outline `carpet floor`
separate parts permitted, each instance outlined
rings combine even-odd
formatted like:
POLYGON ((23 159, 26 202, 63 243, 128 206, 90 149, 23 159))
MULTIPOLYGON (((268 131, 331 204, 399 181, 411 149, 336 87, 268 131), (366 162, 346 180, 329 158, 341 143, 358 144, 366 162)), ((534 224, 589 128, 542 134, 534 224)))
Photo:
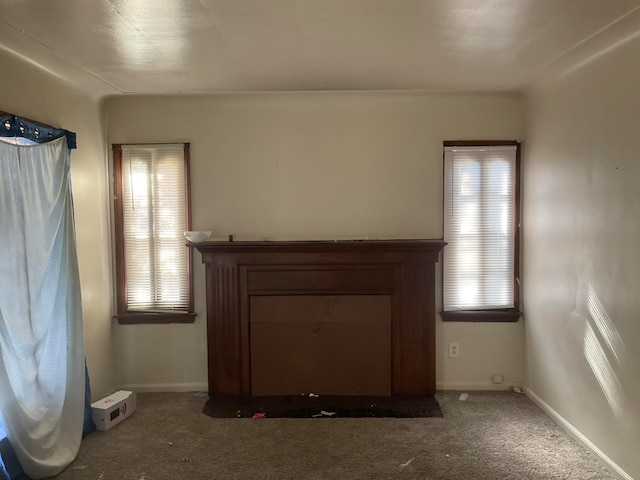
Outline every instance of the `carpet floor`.
POLYGON ((61 480, 224 480, 247 479, 270 480, 468 480, 528 479, 533 480, 590 480, 614 478, 595 456, 577 443, 524 395, 506 392, 472 392, 466 401, 459 400, 459 392, 444 392, 435 394, 443 413, 443 418, 338 418, 329 420, 320 418, 290 419, 212 418, 201 413, 207 400, 191 393, 165 393, 139 394, 137 410, 133 415, 106 432, 95 432, 83 440, 77 459, 65 470, 54 478, 61 480))

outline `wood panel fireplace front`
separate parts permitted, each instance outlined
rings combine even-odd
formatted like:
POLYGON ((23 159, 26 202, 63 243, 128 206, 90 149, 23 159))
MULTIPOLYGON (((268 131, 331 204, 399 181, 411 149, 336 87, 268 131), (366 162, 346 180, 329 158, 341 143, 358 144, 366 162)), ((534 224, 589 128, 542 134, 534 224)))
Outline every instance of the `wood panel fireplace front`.
POLYGON ((392 240, 387 241, 251 242, 209 242, 190 244, 201 252, 206 271, 207 328, 209 387, 209 395, 295 395, 312 392, 320 395, 383 396, 408 394, 429 395, 435 393, 435 264, 445 243, 439 240, 392 240))

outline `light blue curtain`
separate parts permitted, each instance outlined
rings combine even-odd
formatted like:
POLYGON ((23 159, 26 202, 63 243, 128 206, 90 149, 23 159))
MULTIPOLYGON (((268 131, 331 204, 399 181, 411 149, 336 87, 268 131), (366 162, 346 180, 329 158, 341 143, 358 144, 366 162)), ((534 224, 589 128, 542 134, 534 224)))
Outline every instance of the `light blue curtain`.
MULTIPOLYGON (((4 423, 10 443, 25 472, 33 478, 43 478, 57 474, 75 458, 82 437, 85 399, 85 369, 80 290, 76 252, 70 177, 70 158, 67 136, 63 135, 54 140, 34 145, 15 145, 0 141, 0 282, 0 420, 4 423)), ((0 118, 0 131, 5 126, 0 118)))

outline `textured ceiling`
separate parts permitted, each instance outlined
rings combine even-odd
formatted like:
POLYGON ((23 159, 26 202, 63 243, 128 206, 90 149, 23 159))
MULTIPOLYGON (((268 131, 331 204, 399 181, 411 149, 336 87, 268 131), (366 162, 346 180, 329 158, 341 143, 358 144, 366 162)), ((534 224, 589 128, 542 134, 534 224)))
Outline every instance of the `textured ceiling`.
MULTIPOLYGON (((197 93, 247 91, 444 89, 449 90, 517 90, 525 88, 536 77, 597 37, 610 33, 632 17, 640 17, 639 0, 160 0, 0 0, 0 47, 18 55, 60 77, 101 94, 126 93, 197 93)), ((636 21, 623 35, 640 30, 636 21)))

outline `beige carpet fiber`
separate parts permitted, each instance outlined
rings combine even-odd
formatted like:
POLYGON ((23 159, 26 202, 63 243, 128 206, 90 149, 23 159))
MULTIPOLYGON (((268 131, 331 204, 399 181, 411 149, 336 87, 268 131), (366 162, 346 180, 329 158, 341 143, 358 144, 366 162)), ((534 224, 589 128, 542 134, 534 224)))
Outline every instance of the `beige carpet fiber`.
POLYGON ((109 431, 93 433, 83 441, 79 455, 74 463, 55 478, 63 480, 142 480, 181 479, 338 480, 367 479, 375 480, 498 479, 563 479, 582 480, 614 478, 595 457, 572 439, 524 395, 506 392, 472 392, 466 401, 459 401, 459 392, 442 392, 436 395, 444 414, 443 418, 396 419, 390 418, 244 419, 215 419, 203 414, 202 409, 207 400, 190 393, 139 394, 137 412, 109 431))

